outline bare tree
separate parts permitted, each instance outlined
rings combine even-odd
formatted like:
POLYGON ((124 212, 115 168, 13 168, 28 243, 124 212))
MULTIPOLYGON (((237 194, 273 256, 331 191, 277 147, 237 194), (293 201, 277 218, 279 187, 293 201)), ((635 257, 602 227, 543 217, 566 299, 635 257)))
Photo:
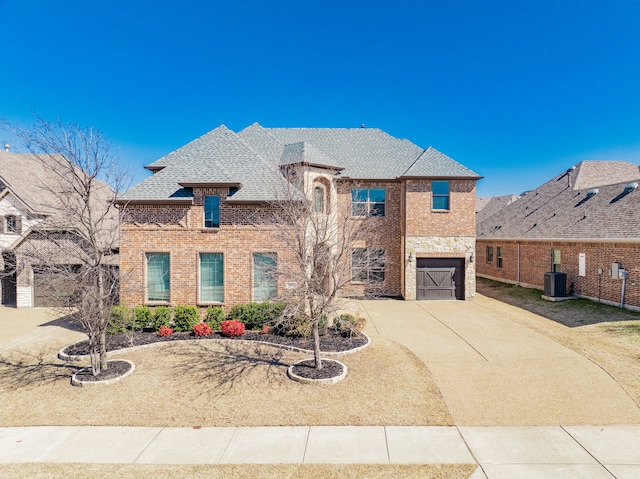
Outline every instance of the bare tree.
POLYGON ((270 221, 274 226, 274 240, 285 246, 292 261, 286 271, 279 269, 277 274, 286 276, 287 286, 281 297, 287 304, 283 318, 284 322, 310 321, 313 340, 315 367, 321 370, 320 325, 338 314, 343 293, 351 287, 354 281, 360 282, 367 293, 381 292, 384 276, 384 251, 378 247, 377 219, 351 208, 351 201, 340 202, 332 176, 311 171, 303 166, 297 167, 291 166, 283 169, 282 182, 277 189, 278 200, 270 203, 270 221))
POLYGON ((118 194, 124 191, 127 175, 110 149, 110 144, 103 134, 94 128, 74 124, 50 123, 37 117, 35 123, 28 127, 17 126, 5 120, 0 121, 0 128, 7 130, 20 139, 29 153, 28 164, 33 168, 32 177, 38 203, 34 223, 22 249, 22 254, 30 264, 46 272, 48 294, 56 296, 59 304, 63 297, 67 307, 71 308, 88 336, 93 374, 97 375, 107 368, 105 339, 112 306, 118 302, 118 273, 117 269, 118 233, 118 214, 115 203, 118 194))

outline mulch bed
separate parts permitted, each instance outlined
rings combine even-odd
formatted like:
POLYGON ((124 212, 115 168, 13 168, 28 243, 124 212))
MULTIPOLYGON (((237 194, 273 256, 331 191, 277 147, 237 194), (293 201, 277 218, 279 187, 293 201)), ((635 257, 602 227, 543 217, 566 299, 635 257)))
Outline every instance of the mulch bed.
POLYGON ((315 368, 315 360, 309 359, 295 364, 291 370, 295 375, 308 379, 327 379, 340 376, 343 372, 343 366, 338 362, 325 359, 322 360, 322 369, 315 368))
POLYGON ((107 370, 102 370, 98 376, 94 376, 90 367, 82 369, 75 374, 76 379, 87 382, 92 382, 103 381, 116 378, 124 375, 133 367, 130 362, 118 360, 112 360, 107 362, 107 370))
MULTIPOLYGON (((224 336, 218 331, 206 337, 197 337, 191 332, 175 332, 169 337, 160 337, 156 332, 140 332, 107 334, 106 341, 107 352, 137 346, 160 342, 187 340, 200 340, 204 339, 233 341, 238 340, 247 340, 260 341, 280 345, 299 348, 309 350, 313 349, 313 338, 283 336, 272 334, 263 334, 257 331, 248 331, 243 335, 232 339, 224 336)), ((348 338, 330 330, 327 334, 320 336, 320 349, 324 352, 344 352, 367 344, 367 338, 362 334, 348 338)), ((89 355, 89 344, 86 340, 69 346, 62 351, 66 354, 72 356, 89 355)))

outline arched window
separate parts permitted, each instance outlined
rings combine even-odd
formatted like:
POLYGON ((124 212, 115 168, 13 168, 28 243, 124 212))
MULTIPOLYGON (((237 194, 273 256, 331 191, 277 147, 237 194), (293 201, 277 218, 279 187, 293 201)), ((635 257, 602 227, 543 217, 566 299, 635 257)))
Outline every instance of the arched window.
POLYGON ((314 189, 314 211, 317 213, 325 213, 325 192, 322 187, 316 186, 314 189))

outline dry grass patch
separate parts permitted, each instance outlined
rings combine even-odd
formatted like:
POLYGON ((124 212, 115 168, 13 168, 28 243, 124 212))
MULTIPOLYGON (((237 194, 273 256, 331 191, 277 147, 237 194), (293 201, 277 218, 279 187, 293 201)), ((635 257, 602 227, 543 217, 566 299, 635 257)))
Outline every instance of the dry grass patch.
POLYGON ((611 375, 640 407, 640 329, 640 313, 626 310, 583 299, 555 302, 544 301, 540 297, 541 291, 480 279, 478 283, 478 292, 484 295, 526 310, 533 314, 512 314, 509 318, 553 339, 589 359, 611 375))
POLYGON ((377 337, 371 346, 358 353, 340 358, 350 369, 346 379, 335 385, 304 385, 287 379, 286 369, 291 363, 306 356, 269 346, 240 344, 228 341, 213 341, 172 343, 116 356, 132 360, 137 365, 134 374, 113 385, 96 388, 77 388, 70 385, 71 372, 85 364, 65 364, 55 358, 50 350, 33 353, 5 353, 0 360, 0 426, 70 425, 159 426, 279 426, 318 425, 452 425, 452 420, 430 373, 411 352, 391 341, 377 337))
POLYGON ((136 479, 153 477, 159 479, 314 479, 340 478, 345 479, 363 478, 372 479, 467 479, 477 467, 476 465, 265 465, 177 465, 173 466, 157 465, 105 465, 83 464, 14 464, 0 466, 0 476, 6 479, 21 479, 27 477, 31 479, 50 479, 64 477, 76 477, 136 479))

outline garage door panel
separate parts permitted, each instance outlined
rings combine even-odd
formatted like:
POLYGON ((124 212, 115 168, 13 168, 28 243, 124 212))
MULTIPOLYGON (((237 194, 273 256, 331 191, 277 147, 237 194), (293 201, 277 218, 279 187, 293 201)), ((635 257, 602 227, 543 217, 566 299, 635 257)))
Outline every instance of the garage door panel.
POLYGON ((464 299, 464 258, 418 258, 417 262, 416 295, 416 299, 464 299))

